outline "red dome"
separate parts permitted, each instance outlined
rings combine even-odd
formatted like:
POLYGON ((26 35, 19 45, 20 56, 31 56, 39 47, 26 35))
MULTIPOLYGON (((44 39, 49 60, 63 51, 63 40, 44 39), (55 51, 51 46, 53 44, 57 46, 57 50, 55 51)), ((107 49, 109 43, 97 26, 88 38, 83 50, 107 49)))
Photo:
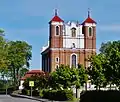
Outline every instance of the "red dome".
POLYGON ((57 22, 64 22, 61 18, 56 15, 57 16, 54 16, 50 22, 54 21, 57 22))
POLYGON ((95 23, 96 25, 96 23, 92 18, 88 17, 82 24, 89 23, 95 23))

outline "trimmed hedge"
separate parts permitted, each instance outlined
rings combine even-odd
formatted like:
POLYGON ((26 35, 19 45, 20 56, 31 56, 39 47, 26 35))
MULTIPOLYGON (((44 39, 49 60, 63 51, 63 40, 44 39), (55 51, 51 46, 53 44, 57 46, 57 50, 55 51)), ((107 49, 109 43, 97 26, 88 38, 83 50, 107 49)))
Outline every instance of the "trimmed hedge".
MULTIPOLYGON (((32 93, 33 96, 40 96, 42 98, 53 100, 60 101, 73 100, 74 99, 73 95, 73 91, 71 90, 66 89, 62 90, 55 90, 43 89, 45 90, 41 90, 38 92, 37 90, 33 90, 32 93)), ((30 95, 30 90, 24 89, 22 91, 23 96, 24 95, 30 95)))
MULTIPOLYGON (((31 94, 31 90, 23 89, 22 92, 23 95, 27 95, 30 96, 31 94)), ((32 96, 39 96, 39 92, 37 90, 33 90, 32 92, 32 96)))
POLYGON ((53 100, 60 101, 73 100, 74 99, 73 95, 73 91, 71 90, 66 90, 68 89, 62 90, 50 90, 46 89, 48 90, 43 90, 42 95, 43 95, 42 98, 53 100))
POLYGON ((23 95, 27 95, 27 89, 22 89, 22 93, 23 95))
POLYGON ((32 93, 33 96, 39 96, 39 92, 37 90, 33 90, 32 93))
POLYGON ((114 90, 110 90, 106 91, 89 91, 85 92, 82 96, 81 94, 80 101, 81 102, 120 102, 120 91, 114 90))

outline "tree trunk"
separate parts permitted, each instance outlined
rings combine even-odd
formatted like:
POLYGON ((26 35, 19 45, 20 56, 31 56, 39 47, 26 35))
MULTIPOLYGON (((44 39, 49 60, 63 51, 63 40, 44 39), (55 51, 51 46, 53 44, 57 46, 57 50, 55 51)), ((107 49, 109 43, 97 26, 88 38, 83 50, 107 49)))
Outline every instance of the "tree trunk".
POLYGON ((13 68, 13 84, 16 89, 16 72, 14 66, 13 68))
POLYGON ((96 86, 96 90, 98 91, 98 86, 96 86))
POLYGON ((110 91, 111 89, 111 82, 110 84, 110 91))
POLYGON ((100 89, 100 84, 99 86, 99 91, 100 89))
POLYGON ((87 81, 85 84, 85 89, 87 92, 87 81))
POLYGON ((17 86, 19 86, 19 68, 17 68, 16 71, 17 80, 16 81, 17 86))

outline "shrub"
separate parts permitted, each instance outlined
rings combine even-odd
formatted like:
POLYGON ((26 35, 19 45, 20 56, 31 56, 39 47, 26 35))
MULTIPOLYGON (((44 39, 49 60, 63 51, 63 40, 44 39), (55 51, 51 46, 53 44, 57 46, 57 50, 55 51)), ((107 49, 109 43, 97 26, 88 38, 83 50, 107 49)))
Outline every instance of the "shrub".
POLYGON ((39 92, 37 90, 33 90, 32 92, 32 96, 39 96, 39 92))
MULTIPOLYGON (((14 87, 8 87, 7 90, 8 95, 9 94, 13 92, 14 91, 14 87)), ((0 88, 0 94, 5 94, 6 92, 6 88, 2 88, 1 90, 0 88)))
POLYGON ((120 102, 120 92, 116 90, 111 90, 101 91, 103 90, 98 91, 94 90, 96 91, 93 90, 91 91, 87 91, 83 94, 80 96, 80 102, 120 102))
POLYGON ((43 90, 40 90, 39 92, 39 96, 42 97, 43 97, 43 90))
POLYGON ((27 89, 27 94, 29 97, 31 93, 30 92, 32 91, 28 90, 27 89))
POLYGON ((22 89, 22 93, 23 95, 27 95, 27 89, 22 89))
POLYGON ((66 90, 68 89, 62 90, 53 90, 45 89, 47 90, 43 90, 42 95, 43 93, 43 97, 41 98, 46 98, 51 100, 64 101, 69 100, 73 100, 73 91, 71 90, 66 90))

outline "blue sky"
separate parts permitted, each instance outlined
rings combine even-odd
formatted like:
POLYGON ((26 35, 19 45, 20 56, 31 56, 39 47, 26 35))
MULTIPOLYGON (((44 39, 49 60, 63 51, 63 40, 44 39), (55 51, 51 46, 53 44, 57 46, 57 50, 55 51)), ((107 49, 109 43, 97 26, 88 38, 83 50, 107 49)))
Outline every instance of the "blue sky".
POLYGON ((0 28, 4 29, 6 34, 5 38, 9 39, 10 40, 22 40, 27 41, 31 46, 32 44, 32 54, 31 69, 40 69, 41 67, 41 57, 40 53, 42 46, 46 45, 48 40, 48 23, 54 15, 54 9, 57 8, 59 12, 59 16, 64 20, 66 21, 73 20, 77 20, 81 23, 85 20, 87 16, 87 12, 88 8, 91 8, 91 15, 94 20, 96 20, 97 24, 97 49, 99 49, 102 42, 106 42, 112 40, 119 40, 120 38, 120 11, 119 13, 120 7, 120 1, 118 0, 1 0, 0 3, 0 28))

